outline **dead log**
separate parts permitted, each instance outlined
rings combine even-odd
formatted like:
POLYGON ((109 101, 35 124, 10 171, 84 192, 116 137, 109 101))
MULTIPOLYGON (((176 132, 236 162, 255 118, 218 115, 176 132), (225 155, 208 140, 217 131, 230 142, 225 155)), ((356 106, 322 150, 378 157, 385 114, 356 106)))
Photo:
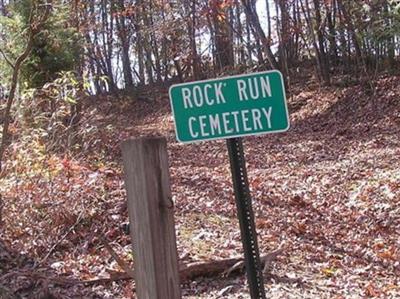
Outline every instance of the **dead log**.
MULTIPOLYGON (((196 262, 180 265, 179 272, 180 282, 183 283, 188 282, 200 277, 229 276, 233 274, 239 274, 243 272, 245 267, 244 260, 241 256, 237 258, 233 258, 218 260, 212 260, 205 262, 196 262)), ((280 255, 285 251, 282 247, 265 255, 262 255, 260 259, 265 275, 265 280, 272 280, 281 283, 294 283, 303 284, 302 280, 298 278, 291 278, 270 273, 271 263, 280 255)), ((127 280, 134 279, 133 273, 130 269, 129 273, 125 272, 115 272, 111 274, 109 278, 102 278, 84 281, 81 281, 81 283, 90 285, 99 284, 122 280, 127 280)), ((116 254, 113 250, 112 256, 121 263, 121 257, 115 258, 116 254)), ((125 270, 127 266, 126 262, 123 262, 124 267, 120 266, 125 270)))
MULTIPOLYGON (((192 280, 198 277, 210 277, 220 275, 228 276, 234 273, 238 273, 244 270, 245 265, 244 260, 241 256, 240 258, 233 258, 221 260, 213 260, 206 262, 197 262, 181 266, 179 271, 180 275, 181 282, 192 280)), ((279 255, 283 253, 283 249, 280 248, 276 250, 265 255, 261 256, 260 260, 262 264, 264 271, 269 270, 271 262, 276 259, 279 255)))
POLYGON ((195 262, 180 266, 179 273, 181 283, 182 282, 186 282, 194 279, 200 277, 210 277, 215 276, 219 274, 224 274, 225 271, 239 262, 243 262, 243 258, 229 258, 231 259, 217 260, 213 260, 205 262, 195 262))
MULTIPOLYGON (((181 284, 195 279, 199 277, 212 277, 220 275, 223 276, 228 276, 241 273, 244 269, 244 261, 242 257, 233 258, 218 260, 212 260, 205 262, 194 262, 182 265, 179 268, 179 275, 181 284)), ((113 273, 110 278, 104 278, 85 281, 82 283, 89 284, 102 283, 120 280, 134 279, 133 271, 126 271, 127 265, 126 261, 121 264, 122 257, 115 257, 116 253, 112 250, 112 255, 126 272, 113 273)), ((279 249, 262 256, 260 259, 265 271, 269 270, 271 264, 279 255, 283 253, 283 249, 279 249)), ((110 251, 110 247, 105 249, 110 251)), ((271 277, 275 279, 277 276, 271 277)))

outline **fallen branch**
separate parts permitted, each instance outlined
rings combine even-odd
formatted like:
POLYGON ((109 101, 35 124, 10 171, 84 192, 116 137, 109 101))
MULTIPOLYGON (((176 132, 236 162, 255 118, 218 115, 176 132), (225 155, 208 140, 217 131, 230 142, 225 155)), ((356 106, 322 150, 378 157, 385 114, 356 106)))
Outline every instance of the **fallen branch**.
POLYGON ((103 236, 99 236, 100 241, 101 241, 105 248, 116 261, 118 264, 126 273, 130 278, 134 278, 134 273, 130 266, 129 266, 127 262, 126 262, 121 258, 118 255, 112 248, 109 243, 103 236))
MULTIPOLYGON (((0 283, 3 283, 8 280, 14 276, 18 277, 20 279, 24 277, 28 278, 33 279, 36 281, 41 280, 45 280, 52 283, 52 284, 63 285, 70 285, 79 284, 83 283, 80 280, 76 279, 71 279, 66 277, 62 277, 57 275, 49 275, 49 271, 43 272, 44 271, 26 270, 19 270, 11 272, 10 272, 0 277, 0 283)), ((0 298, 2 298, 1 295, 0 298)))
MULTIPOLYGON (((270 270, 270 268, 272 261, 276 259, 279 255, 283 253, 283 250, 284 249, 280 248, 276 250, 260 257, 260 261, 262 265, 264 273, 270 270)), ((244 260, 241 258, 232 266, 227 270, 223 272, 228 276, 233 272, 239 270, 243 270, 245 266, 244 260)))
MULTIPOLYGON (((202 276, 212 276, 220 274, 227 276, 231 275, 233 273, 243 271, 245 267, 245 263, 243 258, 233 258, 229 259, 219 260, 214 260, 207 262, 202 262, 190 264, 184 266, 180 268, 180 273, 181 281, 185 281, 193 279, 202 276)), ((280 248, 276 250, 260 257, 261 264, 264 269, 264 271, 269 270, 271 262, 276 259, 279 255, 283 253, 283 249, 280 248)))
MULTIPOLYGON (((195 262, 180 266, 179 273, 181 284, 195 279, 199 277, 211 277, 219 275, 228 276, 234 273, 239 273, 243 271, 245 267, 244 259, 240 257, 241 258, 234 258, 219 260, 213 260, 206 262, 195 262)), ((104 238, 100 237, 102 243, 119 265, 125 272, 118 272, 114 273, 108 278, 101 278, 90 280, 82 281, 83 284, 96 284, 107 283, 115 281, 133 279, 134 277, 133 271, 123 259, 117 255, 110 245, 104 238)), ((272 280, 281 283, 296 283, 303 284, 302 280, 298 278, 292 278, 276 275, 269 272, 271 264, 278 256, 285 251, 281 248, 276 250, 265 255, 261 256, 260 260, 264 270, 264 272, 268 271, 265 275, 265 280, 272 280)))
MULTIPOLYGON (((179 273, 181 283, 187 282, 195 279, 199 277, 210 277, 220 275, 228 276, 234 273, 239 273, 244 270, 244 263, 243 258, 234 258, 219 260, 213 260, 206 262, 195 262, 180 266, 179 273)), ((128 280, 133 279, 133 272, 122 258, 119 257, 104 238, 99 238, 105 247, 125 272, 115 272, 108 278, 103 278, 81 281, 84 284, 99 284, 122 280, 128 280), (130 271, 126 271, 127 268, 130 271)), ((269 265, 277 256, 283 252, 283 248, 261 256, 260 260, 265 269, 265 265, 269 265)), ((265 277, 280 282, 299 282, 286 277, 280 277, 276 275, 269 274, 265 277)))
MULTIPOLYGON (((192 280, 198 277, 202 277, 206 276, 207 277, 214 276, 220 274, 224 274, 226 270, 231 268, 239 262, 242 262, 242 258, 230 258, 232 259, 217 260, 213 260, 206 262, 195 262, 184 265, 181 266, 179 270, 180 278, 181 282, 192 280)), ((231 271, 232 273, 240 268, 237 268, 231 271)))
MULTIPOLYGON (((233 273, 238 273, 244 270, 244 265, 243 258, 230 258, 232 259, 214 260, 206 262, 196 262, 181 266, 179 271, 180 275, 181 283, 184 283, 199 277, 210 277, 221 274, 228 276, 233 273)), ((133 279, 133 272, 129 267, 126 262, 119 257, 111 247, 107 241, 103 238, 102 242, 105 247, 116 260, 123 269, 128 268, 130 271, 122 272, 114 272, 107 278, 101 278, 86 280, 78 280, 59 277, 50 277, 46 274, 38 272, 20 272, 18 276, 24 276, 39 279, 45 279, 51 283, 60 285, 65 284, 69 285, 78 284, 92 285, 101 284, 124 280, 129 280, 133 279)), ((294 283, 303 284, 302 280, 298 278, 291 278, 283 276, 279 276, 268 272, 265 276, 265 280, 272 280, 279 283, 294 283)), ((260 258, 263 265, 270 263, 280 254, 284 251, 281 248, 260 258)))
POLYGON ((2 49, 0 47, 0 55, 1 53, 4 59, 11 68, 14 69, 15 67, 15 66, 8 57, 2 49))
POLYGON ((271 280, 276 281, 274 282, 281 283, 294 284, 294 283, 302 285, 305 282, 300 278, 292 278, 284 276, 280 276, 275 274, 269 273, 266 274, 264 278, 264 281, 271 280))
POLYGON ((269 272, 271 267, 271 263, 280 255, 284 252, 283 248, 280 248, 276 250, 271 252, 268 254, 261 257, 261 263, 264 265, 263 270, 264 273, 269 272))
POLYGON ((114 272, 114 273, 109 276, 111 277, 105 278, 101 278, 86 280, 79 282, 86 285, 90 285, 99 284, 108 283, 116 281, 127 280, 132 280, 133 278, 128 273, 124 272, 114 272))
POLYGON ((78 216, 76 221, 61 238, 57 240, 50 249, 44 258, 37 263, 39 264, 36 264, 36 267, 42 264, 52 253, 59 244, 64 240, 65 240, 68 235, 74 230, 77 225, 81 222, 84 210, 82 210, 80 214, 78 216))

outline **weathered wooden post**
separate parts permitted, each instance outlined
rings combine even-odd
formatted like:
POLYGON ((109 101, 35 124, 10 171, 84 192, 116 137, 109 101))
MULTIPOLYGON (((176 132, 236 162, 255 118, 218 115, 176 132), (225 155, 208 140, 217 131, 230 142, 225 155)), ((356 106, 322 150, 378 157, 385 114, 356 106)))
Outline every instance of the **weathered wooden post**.
POLYGON ((136 291, 139 299, 170 299, 181 298, 175 230, 173 214, 173 203, 171 198, 170 181, 168 167, 168 161, 165 138, 141 138, 124 141, 122 145, 122 152, 128 201, 128 210, 131 228, 131 235, 135 256, 135 271, 136 291))

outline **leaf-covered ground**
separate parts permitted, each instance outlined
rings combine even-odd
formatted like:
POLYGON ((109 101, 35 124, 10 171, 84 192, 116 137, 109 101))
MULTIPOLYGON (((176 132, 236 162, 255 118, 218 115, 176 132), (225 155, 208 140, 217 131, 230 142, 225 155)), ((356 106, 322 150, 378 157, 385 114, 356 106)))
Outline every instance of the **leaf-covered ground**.
MULTIPOLYGON (((109 277, 121 269, 98 238, 105 237, 116 252, 128 262, 134 263, 129 237, 122 232, 121 224, 127 221, 126 203, 119 146, 123 139, 142 136, 165 136, 168 140, 170 170, 174 200, 179 256, 182 263, 240 256, 242 251, 225 142, 217 141, 187 145, 178 144, 175 140, 167 96, 153 96, 160 92, 150 91, 150 102, 108 97, 88 100, 81 126, 85 131, 82 147, 71 152, 47 153, 40 141, 22 142, 15 124, 15 142, 10 148, 6 170, 1 179, 0 191, 3 196, 3 216, 0 232, 0 285, 9 292, 30 298, 51 294, 56 298, 131 298, 134 294, 132 281, 117 281, 83 285, 76 282, 109 277)), ((373 90, 365 86, 320 88, 311 82, 294 87, 288 100, 292 127, 287 133, 245 138, 245 149, 261 254, 283 247, 283 252, 273 264, 271 272, 282 277, 301 278, 302 284, 265 281, 268 298, 400 298, 400 77, 381 76, 373 90)), ((198 279, 182 286, 183 298, 249 298, 245 275, 228 277, 198 279)))

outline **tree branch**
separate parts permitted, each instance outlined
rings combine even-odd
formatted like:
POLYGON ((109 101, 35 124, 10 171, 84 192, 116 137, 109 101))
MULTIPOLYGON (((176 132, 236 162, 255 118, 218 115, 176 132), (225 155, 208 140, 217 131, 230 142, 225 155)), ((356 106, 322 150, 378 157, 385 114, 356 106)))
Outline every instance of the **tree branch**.
POLYGON ((45 4, 45 10, 42 16, 38 17, 38 21, 34 22, 34 11, 36 6, 34 2, 31 8, 29 20, 28 35, 28 39, 27 44, 24 50, 16 60, 14 66, 12 75, 11 86, 9 95, 4 113, 3 121, 4 120, 3 126, 2 137, 0 147, 0 173, 2 169, 3 156, 6 148, 9 135, 10 116, 12 105, 14 101, 16 91, 19 77, 20 69, 22 65, 29 55, 32 49, 34 41, 35 36, 39 33, 47 20, 50 14, 51 4, 51 0, 45 4))
POLYGON ((0 52, 4 58, 7 64, 9 64, 9 65, 13 70, 15 67, 14 65, 4 52, 0 47, 0 52))

